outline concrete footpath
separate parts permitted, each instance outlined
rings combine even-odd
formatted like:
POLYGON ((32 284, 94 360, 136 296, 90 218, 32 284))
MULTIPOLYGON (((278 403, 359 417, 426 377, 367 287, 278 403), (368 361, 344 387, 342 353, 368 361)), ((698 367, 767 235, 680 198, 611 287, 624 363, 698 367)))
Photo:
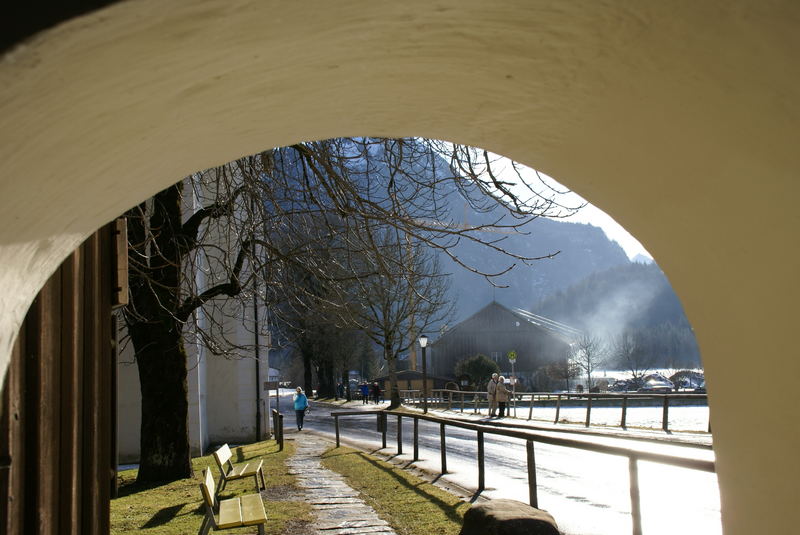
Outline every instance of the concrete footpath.
POLYGON ((358 493, 347 484, 342 476, 337 473, 322 467, 320 460, 322 454, 332 445, 330 441, 310 433, 301 432, 293 435, 297 453, 287 461, 290 473, 296 477, 302 490, 302 498, 309 503, 316 518, 310 530, 306 532, 310 535, 382 535, 395 534, 394 530, 384 520, 380 519, 374 509, 359 498, 358 493))

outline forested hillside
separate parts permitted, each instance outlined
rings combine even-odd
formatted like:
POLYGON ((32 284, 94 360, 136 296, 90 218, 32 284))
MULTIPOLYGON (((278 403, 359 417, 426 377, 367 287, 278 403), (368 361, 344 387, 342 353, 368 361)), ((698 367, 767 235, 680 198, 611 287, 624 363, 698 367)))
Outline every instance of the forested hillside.
POLYGON ((563 291, 559 291, 531 307, 537 313, 561 321, 606 341, 610 347, 623 332, 632 336, 641 350, 654 359, 653 366, 675 368, 700 366, 700 356, 694 335, 678 298, 660 268, 655 264, 630 263, 590 275, 578 283, 563 291))

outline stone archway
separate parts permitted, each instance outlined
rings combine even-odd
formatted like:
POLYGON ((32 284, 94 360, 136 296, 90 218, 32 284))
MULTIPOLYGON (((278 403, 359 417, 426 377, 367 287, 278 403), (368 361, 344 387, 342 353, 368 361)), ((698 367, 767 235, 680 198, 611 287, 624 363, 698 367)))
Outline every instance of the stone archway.
POLYGON ((798 155, 796 140, 800 118, 796 56, 800 7, 792 1, 634 4, 620 1, 599 2, 513 1, 501 5, 473 0, 379 4, 364 1, 278 4, 245 1, 161 2, 142 0, 120 3, 46 31, 4 57, 0 69, 0 115, 3 127, 0 165, 0 368, 4 373, 13 336, 33 296, 62 259, 90 232, 138 201, 188 173, 272 146, 342 135, 420 135, 482 146, 550 173, 610 213, 644 242, 666 271, 696 329, 706 365, 723 504, 723 523, 727 533, 790 532, 800 471, 796 450, 794 378, 800 370, 792 337, 800 297, 796 210, 798 155))

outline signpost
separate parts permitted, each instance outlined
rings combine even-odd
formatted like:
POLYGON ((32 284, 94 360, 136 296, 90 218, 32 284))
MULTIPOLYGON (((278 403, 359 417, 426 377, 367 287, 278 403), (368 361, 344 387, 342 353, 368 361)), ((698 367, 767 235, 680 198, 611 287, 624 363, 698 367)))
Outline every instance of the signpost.
POLYGON ((512 350, 508 352, 507 357, 511 364, 512 368, 511 382, 512 384, 512 401, 514 412, 514 417, 516 417, 516 402, 515 391, 516 379, 514 370, 515 362, 517 358, 516 350, 512 350))

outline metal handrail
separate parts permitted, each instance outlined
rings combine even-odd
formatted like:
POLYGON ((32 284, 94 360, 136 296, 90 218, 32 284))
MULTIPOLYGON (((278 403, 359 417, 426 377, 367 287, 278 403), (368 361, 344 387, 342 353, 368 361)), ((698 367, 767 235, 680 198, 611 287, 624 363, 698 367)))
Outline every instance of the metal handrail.
POLYGON ((339 411, 331 413, 335 421, 336 447, 340 447, 340 433, 339 418, 349 416, 377 415, 378 430, 382 435, 382 448, 386 448, 387 438, 387 416, 397 416, 397 453, 402 455, 402 418, 414 418, 414 461, 418 460, 418 421, 423 420, 440 424, 440 434, 441 474, 447 474, 445 430, 447 426, 475 431, 477 435, 478 449, 478 492, 484 490, 485 476, 484 453, 484 435, 489 434, 525 440, 526 444, 529 491, 529 502, 531 506, 538 507, 534 446, 535 442, 599 453, 627 457, 629 461, 631 512, 634 535, 641 535, 641 514, 638 475, 638 461, 653 462, 714 473, 716 464, 712 461, 686 458, 674 455, 640 451, 625 447, 592 443, 580 440, 548 436, 536 431, 501 428, 483 424, 452 420, 435 416, 394 410, 380 410, 376 411, 339 411))

